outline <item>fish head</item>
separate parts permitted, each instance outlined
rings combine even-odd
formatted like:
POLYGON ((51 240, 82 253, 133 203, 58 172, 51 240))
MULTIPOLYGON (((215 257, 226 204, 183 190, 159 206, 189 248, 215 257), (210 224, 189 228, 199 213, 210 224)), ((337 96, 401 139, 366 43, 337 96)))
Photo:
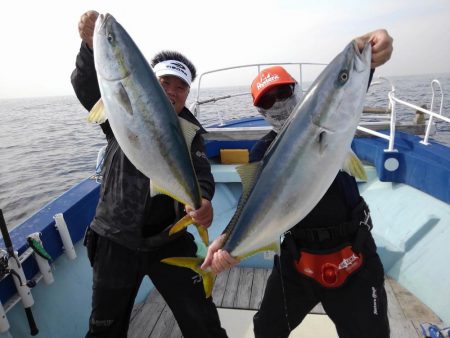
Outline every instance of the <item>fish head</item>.
POLYGON ((306 109, 311 115, 311 122, 325 132, 331 133, 339 131, 345 132, 349 129, 356 128, 360 118, 367 89, 370 72, 371 56, 371 48, 370 44, 366 44, 361 52, 355 41, 352 41, 327 66, 313 84, 301 104, 312 105, 316 109, 306 109))
POLYGON ((93 40, 95 65, 97 73, 102 79, 109 81, 114 81, 121 80, 129 76, 133 70, 132 68, 134 63, 133 59, 135 56, 128 53, 130 49, 123 47, 131 45, 135 45, 132 39, 126 31, 116 20, 113 16, 108 13, 99 15, 96 21, 93 40))

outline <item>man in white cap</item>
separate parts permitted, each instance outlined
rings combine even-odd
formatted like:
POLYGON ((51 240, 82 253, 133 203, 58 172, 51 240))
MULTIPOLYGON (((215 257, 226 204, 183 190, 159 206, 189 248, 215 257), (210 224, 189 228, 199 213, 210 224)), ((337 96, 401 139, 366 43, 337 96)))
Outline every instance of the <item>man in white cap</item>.
MULTIPOLYGON (((89 259, 93 269, 93 285, 92 308, 87 337, 126 338, 135 298, 142 280, 147 274, 170 307, 178 323, 184 337, 220 338, 228 336, 221 326, 217 310, 211 298, 206 299, 202 283, 198 283, 197 274, 188 269, 183 269, 159 262, 164 258, 178 256, 195 256, 197 249, 193 236, 185 230, 170 237, 167 232, 171 225, 183 216, 185 207, 166 195, 149 196, 149 179, 135 168, 121 150, 107 121, 100 125, 106 136, 107 144, 102 172, 103 177, 99 201, 94 218, 86 233, 85 240, 89 259)), ((152 59, 151 64, 177 115, 201 127, 199 122, 185 106, 191 83, 196 77, 195 66, 179 52, 164 51, 159 53, 152 59)), ((76 95, 86 109, 90 110, 100 97, 100 93, 94 64, 92 39, 97 11, 88 11, 82 15, 78 26, 82 43, 71 78, 76 95)), ((213 215, 211 202, 214 192, 214 182, 209 163, 205 155, 201 128, 194 138, 191 148, 192 159, 202 194, 202 206, 196 211, 186 205, 186 210, 195 222, 206 227, 211 225, 213 215)))

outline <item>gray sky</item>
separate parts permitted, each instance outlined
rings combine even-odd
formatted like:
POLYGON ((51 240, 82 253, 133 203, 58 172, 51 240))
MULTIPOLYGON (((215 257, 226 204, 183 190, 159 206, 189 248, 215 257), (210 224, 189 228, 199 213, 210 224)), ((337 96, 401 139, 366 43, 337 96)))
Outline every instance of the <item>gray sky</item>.
POLYGON ((79 18, 86 10, 95 9, 102 13, 109 12, 120 22, 133 38, 143 53, 149 57, 163 49, 179 50, 193 61, 199 73, 213 69, 243 64, 269 62, 329 62, 354 37, 378 28, 386 28, 394 38, 394 53, 390 62, 377 70, 377 76, 391 76, 450 72, 450 0, 342 0, 338 1, 310 0, 229 0, 225 1, 203 0, 140 1, 92 0, 15 0, 3 1, 0 10, 1 50, 0 98, 71 95, 73 91, 70 82, 70 76, 80 44, 77 28, 79 18))

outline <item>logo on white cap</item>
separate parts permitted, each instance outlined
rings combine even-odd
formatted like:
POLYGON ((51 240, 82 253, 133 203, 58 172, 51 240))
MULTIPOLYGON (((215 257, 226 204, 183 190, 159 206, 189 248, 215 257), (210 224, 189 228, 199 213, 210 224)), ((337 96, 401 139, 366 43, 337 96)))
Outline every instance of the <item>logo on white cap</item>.
POLYGON ((183 63, 177 60, 165 60, 155 65, 154 70, 156 76, 159 77, 166 75, 173 75, 178 77, 184 80, 190 87, 192 80, 192 76, 190 71, 188 67, 183 63))

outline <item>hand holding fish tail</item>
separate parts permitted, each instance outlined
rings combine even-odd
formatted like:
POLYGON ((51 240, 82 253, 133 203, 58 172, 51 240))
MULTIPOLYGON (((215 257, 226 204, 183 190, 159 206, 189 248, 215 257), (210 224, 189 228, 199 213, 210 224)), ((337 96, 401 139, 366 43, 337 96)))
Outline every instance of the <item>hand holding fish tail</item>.
POLYGON ((373 31, 356 38, 355 39, 359 49, 362 50, 366 42, 370 43, 372 47, 371 64, 371 68, 375 68, 380 66, 387 62, 391 57, 393 50, 393 39, 388 33, 385 29, 379 29, 374 31, 373 31))
POLYGON ((88 10, 90 11, 85 12, 80 18, 78 25, 79 34, 81 38, 87 45, 92 51, 93 48, 93 37, 95 25, 96 20, 99 14, 97 11, 93 10, 88 10))
POLYGON ((185 210, 187 214, 181 219, 169 230, 169 234, 171 235, 178 232, 187 227, 191 224, 195 225, 200 236, 205 245, 208 246, 209 244, 209 238, 208 234, 207 229, 212 223, 213 217, 213 210, 211 202, 209 200, 202 198, 201 204, 200 208, 196 209, 186 204, 185 210))
POLYGON ((212 225, 213 215, 213 210, 211 202, 209 200, 202 198, 201 205, 197 210, 194 210, 191 206, 187 205, 185 209, 187 214, 192 218, 193 222, 198 224, 206 228, 207 228, 212 225))
POLYGON ((239 260, 232 257, 227 251, 220 249, 223 247, 226 237, 225 233, 218 237, 209 245, 207 254, 203 263, 200 268, 203 270, 210 269, 215 275, 225 270, 230 268, 239 263, 239 260))
POLYGON ((213 218, 213 210, 211 202, 209 200, 202 198, 201 205, 199 209, 194 210, 191 206, 187 205, 185 209, 188 216, 192 219, 192 223, 196 226, 198 232, 202 240, 207 247, 209 244, 209 238, 207 228, 211 226, 213 218))

